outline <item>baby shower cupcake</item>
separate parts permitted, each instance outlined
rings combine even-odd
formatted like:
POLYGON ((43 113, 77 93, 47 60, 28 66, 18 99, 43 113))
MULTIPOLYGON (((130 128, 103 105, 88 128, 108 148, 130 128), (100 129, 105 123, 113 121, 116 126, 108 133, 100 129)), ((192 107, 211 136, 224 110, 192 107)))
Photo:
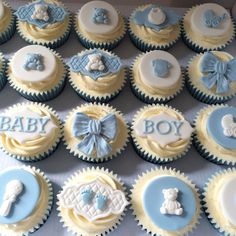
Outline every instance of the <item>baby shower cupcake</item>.
POLYGON ((18 92, 24 97, 29 100, 40 102, 47 101, 54 98, 59 95, 64 87, 67 70, 61 57, 58 53, 46 47, 39 45, 31 45, 22 48, 15 53, 11 59, 8 66, 8 79, 11 87, 15 89, 18 92))
POLYGON ((236 70, 236 58, 229 54, 225 52, 215 51, 210 52, 206 52, 202 54, 198 54, 192 58, 187 68, 186 73, 187 86, 192 96, 202 102, 211 104, 222 103, 227 101, 233 98, 236 94, 236 76, 235 78, 236 70))
POLYGON ((214 162, 218 164, 235 165, 236 163, 236 108, 226 105, 215 105, 211 106, 208 106, 202 109, 197 115, 195 122, 195 126, 196 132, 195 131, 194 141, 196 148, 201 155, 210 161, 214 162))
POLYGON ((126 26, 124 18, 121 15, 110 3, 103 1, 90 1, 83 5, 76 15, 75 20, 75 26, 76 32, 81 43, 84 47, 89 48, 99 48, 104 49, 111 50, 117 46, 121 41, 124 37, 126 32, 126 26))
POLYGON ((0 90, 4 87, 7 81, 5 73, 6 65, 6 61, 2 53, 0 51, 0 90))
POLYGON ((17 159, 21 161, 25 161, 29 162, 42 160, 53 153, 57 147, 60 141, 62 135, 61 130, 61 123, 59 118, 55 111, 49 107, 43 104, 37 103, 20 103, 12 106, 5 110, 5 112, 0 114, 0 148, 10 156, 17 159))
POLYGON ((129 22, 129 34, 131 40, 137 48, 143 51, 147 51, 159 49, 162 50, 166 50, 174 45, 180 37, 180 21, 181 17, 172 10, 161 6, 152 4, 151 4, 141 6, 134 10, 130 17, 129 22))
POLYGON ((193 129, 188 121, 186 121, 184 117, 180 112, 173 108, 166 105, 147 105, 139 110, 135 115, 133 119, 131 135, 133 140, 133 144, 136 151, 138 155, 147 161, 157 164, 170 162, 175 160, 185 155, 190 147, 192 139, 191 137, 193 129))
POLYGON ((121 153, 127 145, 128 139, 129 134, 127 125, 121 113, 112 107, 108 105, 100 104, 91 104, 93 103, 79 106, 71 111, 67 117, 64 123, 64 141, 67 149, 75 156, 85 161, 98 163, 110 160, 111 159, 121 153))
POLYGON ((15 14, 18 18, 17 27, 18 32, 23 39, 27 42, 31 44, 37 44, 54 48, 58 47, 64 44, 68 38, 71 30, 72 20, 69 12, 65 9, 64 5, 60 2, 56 0, 37 0, 20 7, 19 7, 15 14))
POLYGON ((15 23, 16 25, 15 18, 13 11, 9 5, 7 3, 0 1, 0 44, 2 44, 9 40, 13 35, 15 32, 15 27, 16 29, 15 23))
POLYGON ((182 236, 187 235, 194 230, 199 222, 201 211, 199 195, 198 190, 192 182, 182 173, 170 168, 155 168, 139 176, 131 190, 131 207, 137 223, 147 232, 151 235, 166 236, 182 236))
POLYGON ((214 174, 209 180, 204 190, 203 197, 203 201, 205 212, 209 221, 222 235, 226 235, 231 236, 236 235, 236 214, 235 210, 236 204, 235 200, 236 196, 236 191, 235 187, 236 183, 236 170, 229 168, 214 174))
POLYGON ((110 52, 98 49, 92 49, 83 51, 72 57, 69 63, 70 70, 69 77, 70 77, 69 81, 72 86, 79 96, 80 96, 87 101, 92 102, 106 102, 118 95, 124 86, 126 81, 127 74, 126 68, 123 67, 119 57, 114 54, 110 52))
POLYGON ((24 166, 15 166, 0 172, 0 229, 1 235, 18 236, 23 236, 34 232, 40 228, 45 223, 49 216, 52 209, 53 201, 53 192, 52 185, 44 173, 34 167, 24 166))
POLYGON ((229 12, 223 7, 217 4, 213 3, 207 3, 195 6, 188 10, 183 18, 182 25, 182 36, 185 43, 193 50, 197 52, 202 52, 212 50, 221 50, 227 46, 233 39, 235 35, 235 26, 229 12))
POLYGON ((123 183, 118 176, 114 174, 107 169, 91 167, 77 172, 66 181, 61 191, 58 195, 58 202, 57 202, 59 214, 64 227, 66 227, 68 231, 76 235, 87 236, 103 236, 117 228, 124 216, 128 203, 126 193, 125 194, 126 189, 123 183))
POLYGON ((131 71, 131 83, 132 89, 134 93, 138 98, 144 102, 149 103, 165 103, 173 99, 176 95, 180 93, 183 88, 184 83, 184 79, 182 75, 180 66, 176 58, 169 53, 164 51, 159 50, 155 50, 150 52, 144 53, 138 56, 134 61, 131 71))

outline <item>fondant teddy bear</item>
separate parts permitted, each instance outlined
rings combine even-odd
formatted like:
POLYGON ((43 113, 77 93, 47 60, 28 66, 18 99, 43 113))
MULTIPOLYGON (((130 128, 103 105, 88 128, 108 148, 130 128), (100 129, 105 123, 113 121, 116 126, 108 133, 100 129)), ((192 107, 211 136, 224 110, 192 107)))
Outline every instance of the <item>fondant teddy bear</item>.
POLYGON ((48 10, 48 6, 47 5, 37 4, 34 7, 34 11, 31 17, 33 19, 38 20, 42 20, 46 22, 49 20, 48 10))
POLYGON ((24 65, 24 69, 28 71, 33 70, 42 71, 44 70, 43 57, 41 54, 29 53, 28 55, 27 53, 27 58, 25 63, 24 65))
POLYGON ((163 189, 162 193, 163 193, 165 201, 163 203, 160 209, 160 212, 163 214, 180 215, 182 215, 183 211, 183 208, 182 208, 180 203, 175 199, 177 199, 179 190, 176 188, 170 188, 168 189, 163 189))
POLYGON ((108 13, 106 9, 100 8, 95 8, 94 11, 93 19, 94 23, 101 24, 108 24, 108 13))
POLYGON ((92 55, 88 55, 89 62, 87 64, 85 68, 88 71, 102 71, 106 68, 105 67, 102 61, 102 55, 100 54, 90 54, 92 55))

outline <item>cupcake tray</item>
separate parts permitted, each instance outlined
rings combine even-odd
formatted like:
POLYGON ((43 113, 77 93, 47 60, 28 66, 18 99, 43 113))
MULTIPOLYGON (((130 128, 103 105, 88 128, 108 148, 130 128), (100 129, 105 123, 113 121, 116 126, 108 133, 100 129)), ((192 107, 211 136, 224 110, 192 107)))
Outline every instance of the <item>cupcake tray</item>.
MULTIPOLYGON (((98 166, 107 168, 118 174, 129 188, 131 187, 138 175, 157 166, 142 159, 134 152, 131 142, 121 155, 106 163, 94 164, 84 162, 70 155, 62 142, 55 153, 45 160, 27 165, 32 165, 43 170, 53 184, 55 197, 66 179, 76 171, 86 167, 98 166)), ((224 167, 209 162, 199 155, 193 146, 185 157, 164 166, 176 168, 190 177, 195 184, 202 190, 210 175, 217 171, 224 169, 224 167)), ((63 120, 70 110, 81 104, 86 103, 76 93, 72 88, 67 81, 64 91, 55 99, 45 103, 57 111, 63 120)), ((123 112, 129 123, 138 109, 145 105, 132 94, 129 82, 124 89, 110 104, 123 112)), ((196 114, 205 104, 201 103, 193 98, 189 93, 185 87, 184 90, 172 101, 168 104, 183 112, 186 118, 192 123, 196 114)), ((32 235, 39 236, 70 236, 66 229, 62 227, 58 215, 55 204, 52 213, 45 225, 32 235)), ((143 236, 147 235, 136 223, 132 215, 129 209, 125 219, 116 230, 109 235, 116 236, 123 235, 132 236, 143 236)), ((127 35, 122 42, 114 51, 122 60, 124 64, 130 66, 134 58, 141 52, 133 46, 127 35)), ((22 97, 7 84, 0 93, 0 112, 16 103, 28 101, 22 97)), ((77 39, 74 30, 65 45, 56 50, 61 54, 66 62, 72 56, 84 49, 77 39)), ((196 54, 192 51, 180 40, 174 47, 169 50, 179 61, 182 67, 186 66, 188 61, 196 54)), ((12 39, 6 43, 0 46, 0 50, 9 58, 14 52, 27 45, 16 33, 12 39)), ((210 225, 204 214, 199 224, 190 236, 197 236, 204 235, 211 236, 216 236, 221 235, 210 225)), ((0 150, 1 160, 0 171, 8 167, 14 165, 21 165, 25 164, 11 158, 0 150)), ((128 16, 137 5, 138 1, 131 1, 130 5, 116 5, 112 0, 112 4, 120 10, 123 15, 128 16)), ((79 9, 82 3, 74 3, 77 1, 64 1, 67 7, 71 10, 79 9)), ((236 39, 224 50, 236 57, 236 39)), ((8 1, 14 9, 26 2, 10 0, 8 1)), ((227 103, 227 104, 236 106, 236 98, 227 103)), ((178 8, 177 11, 182 15, 186 10, 178 8)))

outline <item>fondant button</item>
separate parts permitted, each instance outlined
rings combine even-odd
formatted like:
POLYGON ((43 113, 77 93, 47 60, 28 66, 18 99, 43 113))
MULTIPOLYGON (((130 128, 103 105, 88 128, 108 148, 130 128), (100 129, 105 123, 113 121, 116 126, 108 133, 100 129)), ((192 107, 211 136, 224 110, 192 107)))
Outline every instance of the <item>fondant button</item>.
POLYGON ((160 25, 160 24, 164 23, 165 19, 166 19, 166 15, 165 14, 160 8, 156 7, 157 8, 152 8, 148 15, 148 20, 152 23, 156 25, 160 25))

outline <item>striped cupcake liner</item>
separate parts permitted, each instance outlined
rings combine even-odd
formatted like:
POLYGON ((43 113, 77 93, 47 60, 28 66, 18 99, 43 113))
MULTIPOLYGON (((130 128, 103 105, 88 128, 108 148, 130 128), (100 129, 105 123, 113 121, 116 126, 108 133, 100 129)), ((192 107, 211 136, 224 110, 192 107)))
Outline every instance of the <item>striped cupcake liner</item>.
POLYGON ((7 64, 6 60, 1 52, 0 53, 0 61, 1 65, 0 74, 0 89, 1 91, 6 84, 7 82, 6 74, 5 76, 6 68, 6 64, 7 64))
POLYGON ((46 109, 51 112, 51 113, 59 122, 59 127, 60 131, 58 136, 52 145, 48 150, 45 150, 40 153, 36 155, 28 156, 19 155, 10 153, 8 150, 7 151, 1 143, 0 148, 6 155, 7 155, 10 157, 22 162, 33 163, 33 162, 37 162, 43 160, 51 155, 55 152, 59 145, 62 139, 62 135, 63 125, 59 117, 55 111, 47 105, 38 103, 29 102, 27 103, 22 103, 16 104, 9 108, 18 108, 19 106, 28 105, 33 105, 37 107, 38 106, 39 108, 46 109))

